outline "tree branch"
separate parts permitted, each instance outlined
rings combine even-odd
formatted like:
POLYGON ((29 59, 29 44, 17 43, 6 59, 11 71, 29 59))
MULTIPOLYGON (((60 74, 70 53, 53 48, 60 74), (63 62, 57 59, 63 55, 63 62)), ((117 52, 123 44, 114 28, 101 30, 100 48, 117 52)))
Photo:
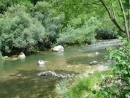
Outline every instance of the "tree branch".
POLYGON ((113 0, 111 0, 112 12, 114 19, 116 20, 115 10, 114 9, 113 4, 113 0))
POLYGON ((122 1, 120 0, 118 0, 120 5, 121 10, 123 14, 124 24, 125 28, 125 32, 127 35, 127 41, 130 41, 130 38, 128 28, 126 17, 122 3, 122 1))
POLYGON ((125 33, 125 32, 120 26, 117 22, 116 20, 112 15, 109 9, 103 1, 104 0, 100 0, 100 1, 105 8, 108 13, 109 16, 111 20, 116 26, 119 30, 125 33))

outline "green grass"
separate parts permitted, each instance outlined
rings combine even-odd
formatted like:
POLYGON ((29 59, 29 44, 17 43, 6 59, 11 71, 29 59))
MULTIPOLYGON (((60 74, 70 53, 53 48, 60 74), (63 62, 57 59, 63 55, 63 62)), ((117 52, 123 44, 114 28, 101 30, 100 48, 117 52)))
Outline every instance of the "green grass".
POLYGON ((61 98, 104 98, 103 96, 98 94, 94 94, 94 91, 98 90, 99 88, 98 84, 100 83, 102 79, 101 75, 107 76, 111 74, 111 71, 105 71, 101 72, 96 72, 88 77, 76 77, 76 78, 72 80, 68 80, 66 79, 59 82, 56 87, 56 91, 57 91, 60 97, 61 98), (97 87, 94 86, 97 85, 97 87))

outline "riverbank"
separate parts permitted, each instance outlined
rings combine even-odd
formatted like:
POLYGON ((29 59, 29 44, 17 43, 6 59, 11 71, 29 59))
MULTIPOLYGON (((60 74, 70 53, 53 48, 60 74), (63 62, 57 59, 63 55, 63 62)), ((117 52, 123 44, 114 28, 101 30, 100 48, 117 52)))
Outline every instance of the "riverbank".
MULTIPOLYGON (((105 49, 106 46, 110 46, 113 47, 122 45, 122 42, 118 39, 112 39, 108 40, 98 40, 96 43, 88 45, 89 44, 78 46, 69 46, 65 47, 65 51, 67 49, 71 49, 75 48, 88 46, 89 47, 95 49, 105 49)), ((11 55, 13 56, 8 57, 10 56, 3 56, 2 60, 12 60, 12 61, 20 59, 19 58, 18 59, 19 55, 11 55)), ((37 53, 43 53, 44 51, 38 51, 37 53)), ((50 49, 49 51, 45 51, 45 52, 52 52, 50 49)))

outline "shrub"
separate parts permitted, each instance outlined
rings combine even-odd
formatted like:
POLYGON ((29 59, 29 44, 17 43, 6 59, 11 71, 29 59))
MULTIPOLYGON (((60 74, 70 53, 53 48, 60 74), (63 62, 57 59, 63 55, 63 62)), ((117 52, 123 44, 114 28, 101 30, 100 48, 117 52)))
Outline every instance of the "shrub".
POLYGON ((25 11, 27 11, 27 8, 25 6, 19 5, 14 5, 16 6, 12 6, 8 8, 8 10, 3 16, 0 20, 0 30, 1 34, 0 38, 2 45, 2 46, 1 50, 6 53, 11 53, 12 49, 15 48, 28 48, 28 46, 32 46, 39 42, 42 42, 44 38, 45 32, 45 30, 41 23, 35 18, 31 17, 31 15, 25 11))
POLYGON ((95 38, 96 35, 95 30, 99 27, 100 23, 95 17, 91 17, 85 24, 86 25, 84 25, 80 28, 76 28, 76 29, 73 27, 72 27, 69 25, 62 30, 62 33, 59 34, 59 38, 57 39, 57 43, 62 44, 69 44, 67 45, 72 44, 72 45, 75 44, 90 43, 94 43, 96 39, 95 38))
POLYGON ((119 32, 116 27, 111 24, 107 25, 108 26, 104 25, 103 25, 98 28, 97 28, 96 32, 97 34, 96 38, 101 39, 109 39, 116 38, 117 34, 119 34, 119 32))
POLYGON ((0 13, 3 13, 6 9, 6 7, 4 3, 0 1, 0 13))
POLYGON ((37 2, 37 3, 34 8, 35 12, 36 10, 34 17, 37 17, 39 21, 40 20, 42 23, 42 24, 45 28, 45 33, 46 31, 45 36, 44 45, 51 47, 51 45, 55 43, 56 41, 57 36, 61 30, 62 26, 63 25, 61 25, 64 19, 64 15, 63 13, 59 13, 57 14, 55 10, 52 8, 51 9, 51 4, 47 3, 49 2, 44 1, 42 2, 37 2))
POLYGON ((130 98, 130 42, 127 42, 125 38, 119 37, 120 41, 121 39, 123 43, 123 45, 117 49, 107 48, 108 49, 110 53, 109 57, 110 59, 114 59, 116 62, 116 64, 113 69, 113 78, 105 80, 105 82, 102 82, 102 84, 101 88, 98 93, 103 95, 104 97, 109 98, 130 98))

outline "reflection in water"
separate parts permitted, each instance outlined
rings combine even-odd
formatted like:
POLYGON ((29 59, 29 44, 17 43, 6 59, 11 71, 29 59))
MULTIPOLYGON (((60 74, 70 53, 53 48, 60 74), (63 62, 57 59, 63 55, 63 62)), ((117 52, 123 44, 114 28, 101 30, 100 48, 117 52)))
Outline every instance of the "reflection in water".
POLYGON ((51 76, 47 76, 41 77, 43 76, 38 77, 37 75, 38 73, 46 70, 50 70, 55 72, 58 73, 66 73, 70 74, 72 73, 76 74, 78 73, 82 73, 87 70, 87 65, 88 65, 90 61, 95 60, 100 61, 103 59, 103 55, 105 54, 104 49, 102 53, 101 52, 101 51, 97 49, 91 49, 91 47, 81 47, 83 48, 78 48, 67 50, 64 51, 66 52, 53 52, 47 53, 45 52, 29 56, 28 55, 25 59, 14 61, 10 61, 0 62, 0 98, 13 98, 17 96, 17 95, 21 98, 48 98, 49 94, 50 95, 54 97, 56 94, 54 88, 55 90, 55 85, 61 78, 51 76), (37 61, 40 59, 45 61, 49 61, 45 63, 44 67, 39 67, 37 63, 37 61), (95 53, 97 50, 101 54, 90 57, 89 58, 88 53, 95 53))

